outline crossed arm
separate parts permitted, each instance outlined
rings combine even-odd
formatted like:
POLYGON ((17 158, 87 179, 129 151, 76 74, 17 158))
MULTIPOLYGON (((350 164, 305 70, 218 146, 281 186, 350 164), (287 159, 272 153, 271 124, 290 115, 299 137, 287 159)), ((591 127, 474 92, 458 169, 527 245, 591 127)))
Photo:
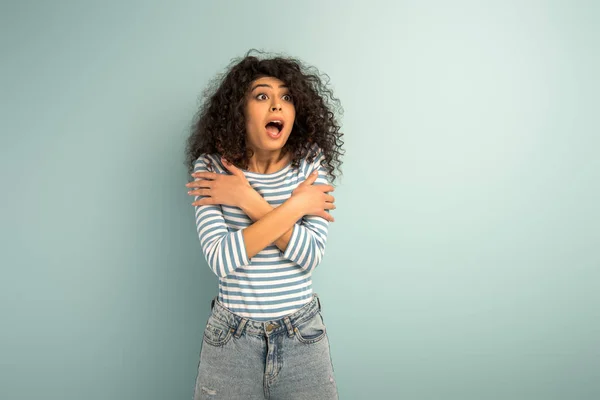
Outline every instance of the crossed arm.
MULTIPOLYGON (((252 189, 253 190, 248 190, 247 195, 242 203, 240 207, 245 214, 254 222, 259 221, 269 213, 276 209, 268 203, 259 193, 252 189)), ((272 242, 283 252, 285 252, 293 233, 293 226, 272 242)))
POLYGON ((318 170, 294 190, 291 197, 278 207, 274 208, 248 184, 243 173, 232 165, 224 164, 233 175, 218 174, 208 171, 203 163, 197 162, 194 175, 198 180, 185 185, 195 189, 187 193, 195 196, 196 224, 202 248, 211 269, 220 277, 225 277, 240 267, 249 264, 251 258, 273 242, 282 251, 284 257, 296 263, 303 269, 311 271, 319 264, 324 254, 328 224, 333 218, 327 211, 336 207, 333 205, 334 197, 326 193, 335 189, 324 181, 325 170, 318 170), (253 222, 249 227, 231 232, 226 224, 220 206, 222 204, 239 207, 253 222), (313 185, 318 179, 326 184, 313 185))

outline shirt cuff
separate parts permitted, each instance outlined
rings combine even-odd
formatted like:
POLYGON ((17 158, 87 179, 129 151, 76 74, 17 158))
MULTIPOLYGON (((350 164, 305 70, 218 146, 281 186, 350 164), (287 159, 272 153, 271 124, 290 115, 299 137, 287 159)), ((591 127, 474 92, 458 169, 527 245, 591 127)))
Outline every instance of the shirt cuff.
POLYGON ((237 245, 236 248, 241 264, 240 266, 247 265, 251 264, 250 263, 250 259, 248 257, 247 253, 244 239, 243 234, 243 229, 239 229, 241 230, 236 231, 234 235, 235 235, 235 241, 237 245))
POLYGON ((283 252, 283 257, 289 260, 290 260, 294 261, 291 259, 291 255, 295 252, 297 247, 298 247, 298 239, 301 232, 300 231, 300 226, 297 222, 293 227, 293 231, 290 240, 286 249, 284 253, 283 252))

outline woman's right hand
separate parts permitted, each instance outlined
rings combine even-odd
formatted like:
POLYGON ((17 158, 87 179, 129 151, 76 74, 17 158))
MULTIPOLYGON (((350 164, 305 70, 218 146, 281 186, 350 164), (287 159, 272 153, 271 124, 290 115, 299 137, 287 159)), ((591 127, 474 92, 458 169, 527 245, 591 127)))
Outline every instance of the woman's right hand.
POLYGON ((334 187, 330 185, 314 185, 314 183, 318 177, 317 171, 315 171, 304 181, 298 185, 296 189, 292 193, 291 199, 296 202, 303 212, 303 215, 313 215, 321 217, 331 222, 335 222, 332 215, 325 210, 336 209, 334 204, 335 198, 326 192, 334 192, 334 187))

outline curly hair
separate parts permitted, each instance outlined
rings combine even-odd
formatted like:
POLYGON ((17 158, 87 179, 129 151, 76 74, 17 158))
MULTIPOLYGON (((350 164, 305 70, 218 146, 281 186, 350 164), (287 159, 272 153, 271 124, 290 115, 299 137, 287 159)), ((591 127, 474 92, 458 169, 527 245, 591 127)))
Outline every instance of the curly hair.
POLYGON ((339 101, 328 87, 329 77, 325 74, 327 81, 323 81, 317 68, 306 65, 297 59, 278 55, 274 57, 261 59, 250 54, 254 52, 265 54, 252 48, 243 58, 234 59, 223 73, 217 75, 209 84, 203 93, 203 100, 194 121, 186 146, 186 164, 189 171, 193 171, 195 161, 203 154, 219 154, 238 167, 247 170, 249 160, 253 155, 251 150, 246 147, 246 135, 244 111, 246 103, 246 95, 252 82, 261 77, 273 77, 282 81, 287 85, 295 106, 296 115, 290 136, 282 150, 283 154, 292 153, 292 167, 298 167, 301 159, 307 157, 309 163, 317 156, 311 150, 315 144, 323 151, 324 161, 322 165, 328 170, 332 183, 336 178, 335 169, 340 171, 343 141, 336 115, 342 115, 343 111, 339 101))

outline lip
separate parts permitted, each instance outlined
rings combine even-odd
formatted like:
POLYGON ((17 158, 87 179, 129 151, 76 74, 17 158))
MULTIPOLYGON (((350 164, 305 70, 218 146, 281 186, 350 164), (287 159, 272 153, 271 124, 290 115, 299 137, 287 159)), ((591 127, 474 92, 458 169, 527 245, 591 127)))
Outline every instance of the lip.
POLYGON ((270 137, 272 139, 280 139, 278 138, 282 137, 283 130, 280 130, 278 134, 274 136, 269 133, 265 127, 265 131, 268 137, 270 137))
POLYGON ((273 116, 266 120, 265 127, 271 122, 278 121, 282 122, 281 123, 281 129, 282 131, 285 126, 285 121, 283 117, 273 116))

